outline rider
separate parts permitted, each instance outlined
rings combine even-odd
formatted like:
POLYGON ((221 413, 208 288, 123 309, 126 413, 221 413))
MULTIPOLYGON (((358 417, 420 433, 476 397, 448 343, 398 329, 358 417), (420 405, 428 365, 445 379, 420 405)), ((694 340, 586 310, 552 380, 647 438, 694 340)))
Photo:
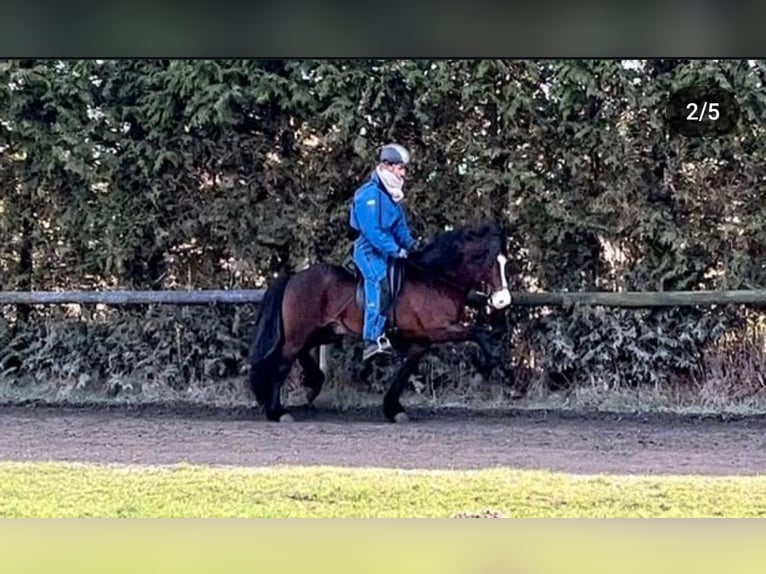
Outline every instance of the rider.
POLYGON ((350 213, 350 226, 360 234, 354 244, 353 259, 364 278, 365 307, 363 337, 366 342, 363 357, 363 362, 379 353, 391 352, 392 346, 385 333, 386 317, 380 313, 381 288, 387 277, 388 266, 395 258, 405 258, 416 244, 410 232, 401 202, 404 197, 402 189, 410 154, 403 146, 393 143, 383 147, 380 154, 380 161, 368 180, 355 192, 350 213))

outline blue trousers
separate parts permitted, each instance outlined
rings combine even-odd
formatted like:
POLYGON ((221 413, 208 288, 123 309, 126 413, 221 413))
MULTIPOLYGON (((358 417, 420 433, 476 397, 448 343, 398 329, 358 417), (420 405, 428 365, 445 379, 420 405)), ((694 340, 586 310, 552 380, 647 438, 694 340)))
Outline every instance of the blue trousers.
POLYGON ((362 241, 357 241, 354 246, 353 259, 364 279, 365 303, 363 337, 367 342, 374 342, 385 332, 386 317, 381 314, 381 290, 387 275, 387 259, 382 256, 367 243, 362 241))

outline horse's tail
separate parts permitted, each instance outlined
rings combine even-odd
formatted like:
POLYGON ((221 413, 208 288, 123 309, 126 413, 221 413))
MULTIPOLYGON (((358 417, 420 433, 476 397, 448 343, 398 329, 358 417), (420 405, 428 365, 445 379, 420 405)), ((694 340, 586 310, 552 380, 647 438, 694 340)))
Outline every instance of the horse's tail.
POLYGON ((264 403, 270 391, 269 382, 281 356, 279 350, 284 341, 284 331, 282 311, 282 303, 290 275, 281 275, 274 284, 267 289, 260 304, 250 355, 250 385, 258 401, 264 403))

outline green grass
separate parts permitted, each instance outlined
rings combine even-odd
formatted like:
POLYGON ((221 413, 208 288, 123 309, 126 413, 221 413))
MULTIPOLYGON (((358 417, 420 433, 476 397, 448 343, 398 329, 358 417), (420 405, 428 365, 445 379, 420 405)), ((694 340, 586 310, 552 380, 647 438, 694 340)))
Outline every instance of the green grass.
POLYGON ((185 466, 149 467, 51 463, 0 463, 0 517, 446 517, 462 512, 496 511, 512 517, 691 517, 708 516, 747 517, 766 516, 766 477, 743 477, 729 478, 683 477, 579 476, 537 471, 497 470, 471 471, 407 471, 313 467, 240 468, 185 466))

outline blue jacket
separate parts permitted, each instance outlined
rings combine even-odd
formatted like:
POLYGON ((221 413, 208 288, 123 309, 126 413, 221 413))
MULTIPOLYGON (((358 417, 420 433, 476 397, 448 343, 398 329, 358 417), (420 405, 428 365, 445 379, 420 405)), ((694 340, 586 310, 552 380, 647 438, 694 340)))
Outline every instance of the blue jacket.
POLYGON ((382 256, 395 256, 400 248, 411 249, 415 242, 410 232, 404 210, 401 205, 394 202, 386 190, 377 173, 373 172, 371 178, 356 191, 353 199, 350 216, 350 226, 359 232, 361 237, 356 241, 366 241, 382 256))

